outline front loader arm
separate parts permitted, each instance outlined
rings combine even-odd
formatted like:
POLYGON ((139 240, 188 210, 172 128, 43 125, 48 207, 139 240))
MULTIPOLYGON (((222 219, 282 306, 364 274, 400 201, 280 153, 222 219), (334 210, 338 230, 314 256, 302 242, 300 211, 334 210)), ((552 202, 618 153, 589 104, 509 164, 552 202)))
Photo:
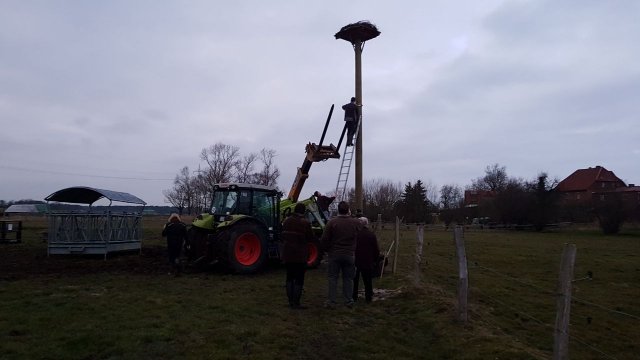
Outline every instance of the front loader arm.
POLYGON ((332 144, 328 145, 323 145, 324 140, 334 107, 333 104, 330 109, 320 141, 319 145, 312 143, 308 143, 305 149, 306 153, 302 166, 298 168, 297 173, 288 195, 287 198, 293 202, 297 202, 302 189, 306 180, 309 176, 309 171, 313 162, 323 161, 332 158, 340 158, 337 147, 332 144))

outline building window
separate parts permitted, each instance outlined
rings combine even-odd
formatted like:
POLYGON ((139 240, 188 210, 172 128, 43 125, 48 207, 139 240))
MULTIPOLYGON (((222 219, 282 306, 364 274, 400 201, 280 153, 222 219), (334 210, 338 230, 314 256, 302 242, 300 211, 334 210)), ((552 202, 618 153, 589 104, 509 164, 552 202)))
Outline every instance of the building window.
POLYGON ((604 182, 602 182, 601 185, 602 188, 605 188, 606 187, 606 183, 604 182))
POLYGON ((577 200, 580 200, 581 196, 580 194, 577 194, 576 197, 577 200))
POLYGON ((605 195, 603 194, 600 195, 600 200, 603 201, 605 200, 605 195))

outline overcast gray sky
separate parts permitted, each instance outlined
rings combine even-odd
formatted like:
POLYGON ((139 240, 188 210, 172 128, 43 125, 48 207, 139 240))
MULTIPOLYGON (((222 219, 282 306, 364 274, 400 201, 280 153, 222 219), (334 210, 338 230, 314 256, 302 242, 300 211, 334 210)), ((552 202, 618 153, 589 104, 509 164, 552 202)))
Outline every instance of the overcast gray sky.
MULTIPOLYGON (((172 187, 172 179, 184 165, 196 170, 201 149, 217 142, 238 146, 244 155, 268 147, 277 151, 276 163, 282 173, 278 185, 287 192, 303 159, 305 143, 318 141, 331 103, 342 106, 354 93, 354 52, 349 43, 332 37, 343 25, 362 20, 372 21, 383 34, 365 44, 363 56, 364 179, 387 179, 403 183, 420 179, 439 188, 445 184, 469 185, 473 179, 483 175, 486 166, 496 163, 506 167, 509 176, 533 180, 540 171, 561 179, 578 169, 601 164, 626 182, 640 184, 640 132, 637 120, 640 104, 640 1, 625 0, 347 1, 46 1, 0 0, 0 200, 42 199, 53 192, 71 186, 89 186, 132 193, 153 205, 165 205, 162 190, 172 187)), ((326 193, 335 188, 340 160, 315 163, 301 196, 309 196, 315 189, 326 193)), ((336 144, 344 114, 337 107, 327 139, 336 144)))

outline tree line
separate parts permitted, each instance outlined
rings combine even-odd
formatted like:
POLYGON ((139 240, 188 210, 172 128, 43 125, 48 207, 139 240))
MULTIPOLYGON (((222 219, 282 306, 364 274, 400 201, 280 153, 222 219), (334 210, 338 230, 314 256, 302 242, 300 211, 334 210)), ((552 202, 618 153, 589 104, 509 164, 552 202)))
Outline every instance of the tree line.
POLYGON ((255 152, 245 155, 241 154, 239 147, 219 142, 203 149, 200 154, 201 166, 196 170, 192 170, 188 166, 184 166, 175 177, 172 188, 162 191, 166 201, 177 209, 179 213, 195 214, 210 207, 210 203, 212 196, 213 184, 231 182, 258 184, 269 186, 277 186, 277 181, 281 173, 275 164, 276 150, 264 148, 259 152, 255 152))
MULTIPOLYGON (((494 164, 486 166, 484 175, 474 179, 464 188, 456 184, 446 184, 438 188, 430 182, 419 179, 404 184, 386 179, 367 179, 363 185, 363 209, 355 209, 372 219, 377 219, 379 214, 383 221, 393 221, 397 215, 408 223, 426 223, 442 222, 447 226, 454 224, 469 224, 475 219, 479 219, 479 224, 527 227, 540 231, 554 223, 563 222, 589 222, 596 218, 605 233, 617 233, 624 222, 637 214, 637 210, 625 208, 620 199, 613 196, 598 204, 574 205, 562 203, 560 194, 554 191, 559 179, 550 179, 545 172, 539 173, 535 178, 528 180, 508 176, 505 166, 494 164), (491 194, 472 206, 464 206, 465 190, 491 194)), ((208 208, 214 183, 237 182, 276 186, 280 172, 274 162, 276 151, 266 149, 242 157, 238 147, 219 143, 202 150, 200 156, 205 168, 192 171, 185 165, 174 180, 173 188, 164 191, 166 200, 181 212, 193 214, 208 208)), ((355 202, 355 189, 349 188, 345 199, 353 206, 355 202)), ((329 191, 327 195, 336 195, 329 191)))
POLYGON ((637 204, 624 202, 620 193, 611 192, 601 201, 578 203, 569 203, 562 201, 562 194, 554 190, 558 183, 559 179, 550 179, 544 171, 531 180, 509 177, 504 166, 494 164, 486 167, 484 176, 472 179, 471 184, 464 189, 455 184, 447 184, 442 186, 436 195, 434 185, 425 184, 420 180, 404 185, 404 189, 397 183, 381 180, 367 182, 365 186, 364 204, 364 215, 376 219, 379 213, 384 221, 392 221, 395 216, 401 216, 406 223, 430 223, 441 220, 447 227, 451 224, 471 224, 475 218, 480 226, 503 226, 519 228, 529 228, 539 231, 562 222, 591 222, 595 219, 604 233, 614 234, 618 232, 625 221, 640 221, 640 209, 637 204), (490 194, 475 204, 465 207, 464 198, 464 190, 479 193, 490 194))

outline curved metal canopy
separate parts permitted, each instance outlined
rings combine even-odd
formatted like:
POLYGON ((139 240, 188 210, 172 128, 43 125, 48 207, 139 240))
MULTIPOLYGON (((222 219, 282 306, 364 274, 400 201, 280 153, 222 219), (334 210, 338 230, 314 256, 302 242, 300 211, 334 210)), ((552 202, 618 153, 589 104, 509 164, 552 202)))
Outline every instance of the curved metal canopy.
POLYGON ((104 197, 111 201, 147 205, 144 201, 135 196, 128 193, 87 187, 71 187, 57 191, 45 198, 46 201, 52 201, 72 203, 91 204, 104 197))

